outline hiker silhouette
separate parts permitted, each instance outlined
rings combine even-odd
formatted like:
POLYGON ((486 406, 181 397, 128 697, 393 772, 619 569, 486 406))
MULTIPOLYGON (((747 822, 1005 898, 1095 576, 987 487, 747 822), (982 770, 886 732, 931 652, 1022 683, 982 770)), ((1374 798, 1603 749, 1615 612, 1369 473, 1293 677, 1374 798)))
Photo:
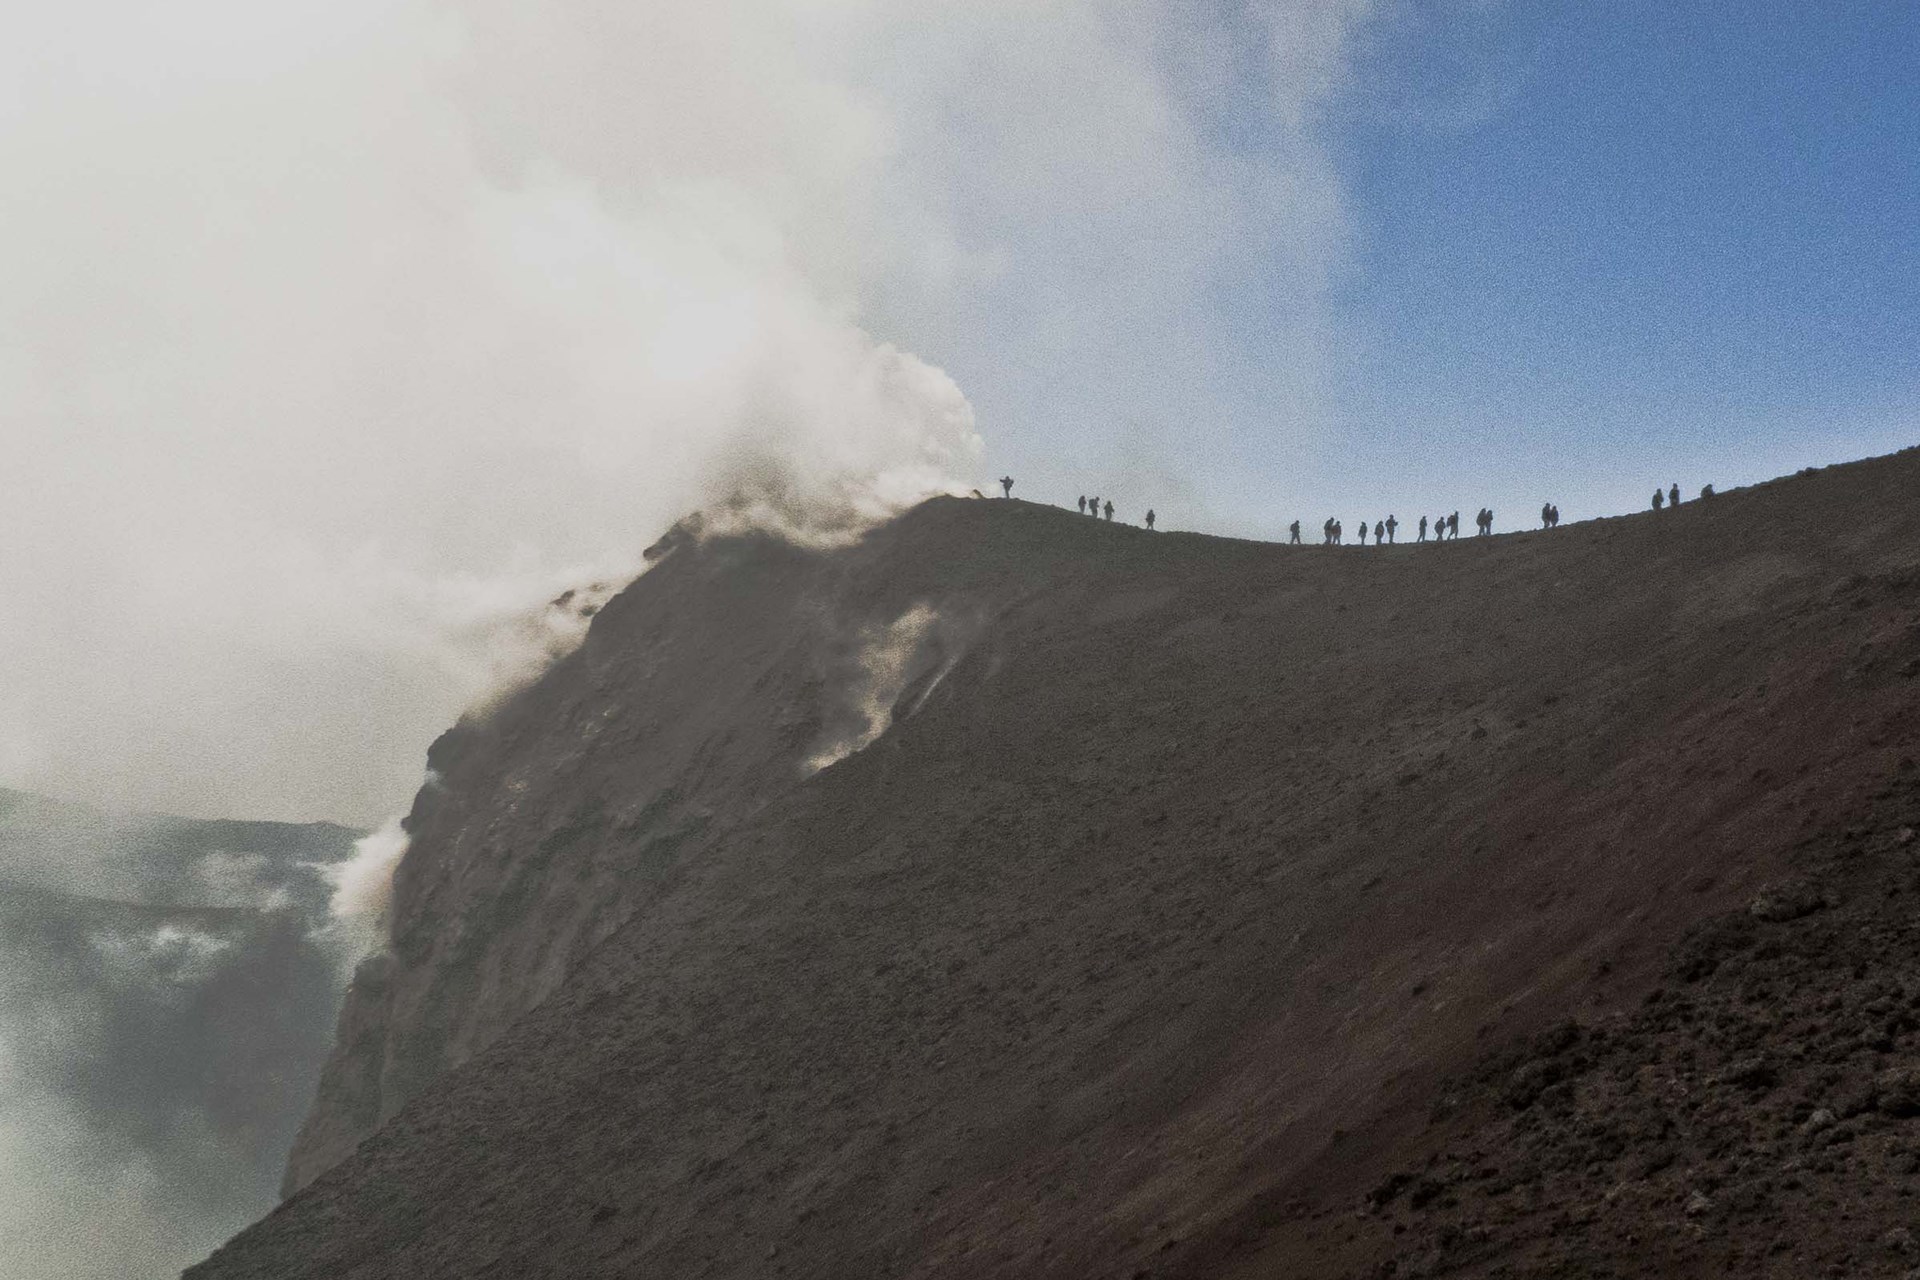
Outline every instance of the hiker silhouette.
POLYGON ((1681 504, 1681 498, 1677 483, 1670 485, 1668 500, 1670 506, 1675 507, 1681 504))
POLYGON ((1428 518, 1424 516, 1419 518, 1417 542, 1425 542, 1427 537, 1428 523, 1428 518))
POLYGON ((1150 531, 1154 528, 1155 522, 1155 512, 1150 508, 1146 513, 1144 520, 1146 528, 1150 531))
POLYGON ((1337 519, 1333 521, 1332 529, 1333 531, 1333 542, 1335 546, 1343 544, 1343 526, 1337 519))
POLYGON ((1300 523, 1297 518, 1289 525, 1289 531, 1290 535, 1289 540, 1290 544, 1297 545, 1301 543, 1300 530, 1300 523))
POLYGON ((1391 513, 1385 522, 1385 528, 1387 535, 1388 543, 1394 542, 1398 523, 1394 516, 1391 513))
POLYGON ((1323 545, 1332 545, 1334 538, 1334 521, 1330 516, 1323 524, 1323 545))
POLYGON ((1652 507, 1654 511, 1658 511, 1662 510, 1665 502, 1665 495, 1662 490, 1656 489, 1653 494, 1652 501, 1652 507))
POLYGON ((1363 547, 1366 543, 1368 529, 1368 525, 1363 519, 1359 525, 1359 542, 1363 547))
POLYGON ((1459 532, 1459 513, 1456 509, 1448 518, 1448 531, 1451 538, 1457 539, 1459 532))
POLYGON ((1077 499, 1077 507, 1081 515, 1085 513, 1087 498, 1083 495, 1077 499))
POLYGON ((1376 521, 1373 530, 1376 545, 1381 545, 1384 541, 1384 537, 1386 530, 1385 522, 1376 521))
POLYGON ((999 481, 1003 489, 1003 498, 1010 498, 1010 492, 1015 481, 1009 476, 1003 476, 999 481))
POLYGON ((1104 505, 1104 511, 1105 519, 1110 522, 1112 521, 1115 508, 1111 500, 1107 500, 1104 505))
POLYGON ((1089 499, 1088 508, 1088 513, 1098 520, 1099 514, 1100 499, 1097 495, 1089 499))

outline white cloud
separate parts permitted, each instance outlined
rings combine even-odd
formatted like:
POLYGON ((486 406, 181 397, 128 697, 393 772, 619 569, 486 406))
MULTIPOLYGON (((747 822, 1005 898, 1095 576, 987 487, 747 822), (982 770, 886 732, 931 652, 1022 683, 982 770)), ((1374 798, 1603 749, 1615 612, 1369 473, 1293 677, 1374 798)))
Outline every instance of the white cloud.
POLYGON ((1316 411, 1320 296, 1345 234, 1338 184, 1309 127, 1315 103, 1337 86, 1344 35, 1367 9, 1356 0, 1217 7, 1111 0, 947 6, 867 0, 722 0, 699 4, 378 0, 260 6, 193 0, 157 13, 122 0, 95 0, 23 14, 0 57, 0 286, 0 763, 9 781, 128 806, 374 821, 412 790, 425 742, 498 678, 485 636, 573 583, 617 577, 673 518, 780 459, 784 499, 878 508, 956 481, 977 483, 974 405, 941 366, 961 370, 1016 459, 1059 470, 1121 412, 1216 439, 1236 421, 1249 337, 1221 296, 1263 296, 1263 331, 1285 339, 1257 389, 1298 427, 1316 411))

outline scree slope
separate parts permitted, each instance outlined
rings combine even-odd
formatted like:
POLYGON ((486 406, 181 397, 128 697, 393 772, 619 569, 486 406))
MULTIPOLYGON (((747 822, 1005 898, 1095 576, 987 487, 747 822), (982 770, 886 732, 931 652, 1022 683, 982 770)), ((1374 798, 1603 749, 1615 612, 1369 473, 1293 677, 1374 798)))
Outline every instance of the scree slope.
POLYGON ((1125 528, 1018 501, 932 500, 844 548, 809 551, 762 537, 676 537, 543 679, 437 743, 395 890, 392 954, 362 967, 280 1208, 188 1274, 197 1279, 570 1276, 1286 1276, 1416 1274, 1900 1274, 1913 1263, 1913 1202, 1862 1190, 1920 1162, 1920 1056, 1913 827, 1920 818, 1920 453, 1909 451, 1649 513, 1437 546, 1297 548, 1125 528))

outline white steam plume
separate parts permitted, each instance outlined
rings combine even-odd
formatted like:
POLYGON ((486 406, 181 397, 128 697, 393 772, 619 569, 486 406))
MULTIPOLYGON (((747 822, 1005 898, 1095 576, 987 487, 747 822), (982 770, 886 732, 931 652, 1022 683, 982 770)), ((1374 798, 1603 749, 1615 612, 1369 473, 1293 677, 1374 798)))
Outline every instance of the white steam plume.
POLYGON ((576 581, 618 577, 673 518, 739 488, 776 494, 780 511, 873 514, 966 475, 980 446, 965 397, 932 365, 867 335, 854 309, 860 275, 846 250, 887 152, 885 121, 806 64, 783 5, 467 7, 457 12, 407 0, 265 6, 191 0, 161 16, 129 2, 86 2, 30 15, 0 51, 0 166, 17 176, 0 200, 0 423, 8 444, 0 486, 0 777, 62 793, 164 810, 369 820, 405 798, 429 737, 497 683, 491 631, 576 581))
POLYGON ((931 604, 915 604, 886 626, 871 626, 860 633, 851 673, 844 682, 849 722, 838 726, 804 763, 805 773, 818 773, 871 743, 893 723, 893 704, 914 672, 912 667, 929 632, 942 618, 931 604))
POLYGON ((336 920, 364 922, 375 928, 382 928, 390 901, 392 876, 409 844, 409 838, 397 816, 355 843, 353 857, 331 870, 334 887, 329 909, 336 920))
POLYGON ((1033 435, 1008 463, 1034 495, 1091 455, 1116 421, 1179 423, 1198 455, 1227 456, 1215 434, 1240 421, 1309 423, 1319 394, 1322 295, 1346 237, 1339 187, 1310 122, 1342 81, 1347 37, 1371 0, 1261 0, 1221 7, 1148 0, 998 0, 958 7, 921 0, 559 0, 535 6, 491 0, 76 2, 21 10, 0 52, 0 431, 0 781, 132 808, 374 822, 406 800, 427 740, 501 680, 493 632, 573 584, 618 577, 681 514, 743 491, 754 519, 840 530, 936 488, 979 483, 973 401, 1033 435), (1269 318, 1256 352, 1225 296, 1269 318))

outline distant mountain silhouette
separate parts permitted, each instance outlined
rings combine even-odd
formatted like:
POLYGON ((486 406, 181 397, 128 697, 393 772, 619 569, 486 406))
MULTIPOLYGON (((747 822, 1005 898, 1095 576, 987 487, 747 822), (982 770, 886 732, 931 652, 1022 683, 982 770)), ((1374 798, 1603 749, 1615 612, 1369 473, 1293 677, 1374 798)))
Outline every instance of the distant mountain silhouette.
POLYGON ((341 960, 320 937, 330 889, 323 870, 350 855, 357 832, 329 824, 202 821, 147 815, 117 815, 0 788, 0 1041, 7 1048, 7 1099, 0 1129, 17 1123, 0 1166, 0 1273, 122 1276, 165 1275, 273 1204, 275 1184, 327 1048, 342 985, 341 960), (109 1198, 104 1213, 69 1203, 38 1204, 48 1171, 12 1165, 24 1146, 58 1155, 57 1173, 109 1198))

